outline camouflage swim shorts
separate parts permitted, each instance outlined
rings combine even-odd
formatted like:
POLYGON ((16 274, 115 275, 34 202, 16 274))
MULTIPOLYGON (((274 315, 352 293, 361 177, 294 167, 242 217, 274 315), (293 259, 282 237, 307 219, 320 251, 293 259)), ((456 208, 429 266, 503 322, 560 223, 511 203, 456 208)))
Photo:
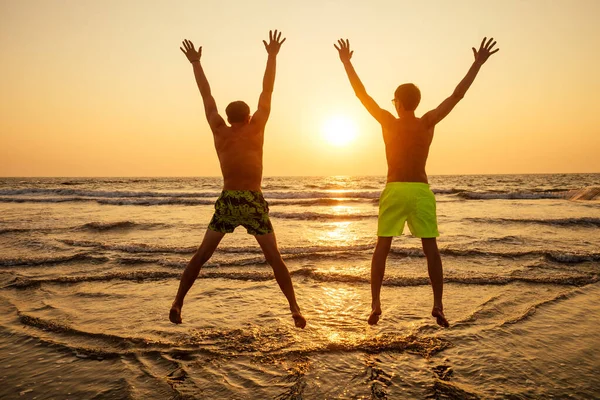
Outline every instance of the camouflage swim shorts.
POLYGON ((255 235, 262 235, 270 233, 274 231, 268 215, 269 209, 268 204, 260 191, 238 190, 223 190, 215 205, 215 212, 208 227, 211 230, 223 233, 232 233, 237 226, 241 225, 246 228, 248 234, 255 235))

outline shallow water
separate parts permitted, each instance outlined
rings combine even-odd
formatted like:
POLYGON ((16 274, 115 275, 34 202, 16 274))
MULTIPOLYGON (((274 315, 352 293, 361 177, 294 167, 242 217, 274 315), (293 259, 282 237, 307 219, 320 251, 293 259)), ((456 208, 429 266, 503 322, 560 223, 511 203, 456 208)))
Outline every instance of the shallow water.
POLYGON ((385 181, 378 177, 265 178, 263 185, 282 254, 292 274, 298 300, 309 323, 305 330, 295 329, 271 271, 253 238, 240 229, 225 238, 185 300, 182 326, 171 325, 166 317, 182 271, 203 236, 221 181, 214 178, 0 179, 0 358, 0 397, 26 399, 77 398, 228 398, 320 399, 331 398, 595 398, 600 392, 600 332, 597 328, 600 288, 600 174, 572 175, 438 176, 430 180, 438 201, 439 241, 445 272, 444 305, 452 328, 440 329, 429 315, 432 298, 419 241, 408 234, 394 241, 382 293, 384 315, 376 328, 366 324, 370 302, 369 271, 377 220, 377 199, 385 181))

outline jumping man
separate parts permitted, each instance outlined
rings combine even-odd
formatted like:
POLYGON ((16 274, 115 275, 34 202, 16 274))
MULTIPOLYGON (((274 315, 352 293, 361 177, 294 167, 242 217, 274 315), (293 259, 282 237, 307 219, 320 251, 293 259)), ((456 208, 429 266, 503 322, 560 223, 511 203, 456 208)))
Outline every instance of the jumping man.
POLYGON ((268 56, 263 83, 263 90, 259 98, 257 111, 251 116, 249 106, 241 101, 232 102, 226 108, 228 126, 219 114, 208 82, 200 62, 202 46, 195 50, 193 43, 184 39, 182 50, 192 65, 196 81, 203 100, 206 117, 213 134, 214 141, 224 181, 223 190, 215 205, 215 211, 201 244, 183 273, 177 294, 171 308, 169 318, 172 323, 182 323, 181 314, 184 298, 198 276, 201 268, 210 258, 225 234, 233 232, 237 226, 242 225, 248 232, 255 237, 263 252, 266 260, 273 269, 276 281, 287 299, 296 327, 304 328, 306 324, 296 300, 293 286, 289 272, 281 257, 268 213, 268 205, 261 192, 263 144, 265 126, 269 116, 276 69, 276 57, 285 39, 281 40, 281 32, 269 32, 269 43, 263 40, 268 56))
POLYGON ((434 295, 432 315, 440 326, 447 327, 450 325, 444 315, 442 299, 443 291, 443 272, 441 259, 436 240, 439 235, 437 226, 436 203, 434 195, 430 189, 425 167, 436 124, 446 117, 464 96, 482 66, 492 54, 496 53, 499 49, 492 50, 496 43, 491 39, 483 38, 479 50, 473 49, 475 59, 467 74, 452 94, 436 108, 417 118, 414 113, 421 99, 420 90, 412 83, 403 84, 396 89, 393 101, 399 118, 395 118, 391 113, 383 109, 368 95, 351 62, 353 51, 350 51, 349 40, 340 39, 336 47, 355 94, 373 117, 381 124, 385 145, 388 168, 387 183, 379 201, 378 238, 371 265, 372 310, 367 323, 372 325, 377 323, 381 314, 380 293, 384 275, 386 260, 390 250, 393 237, 401 235, 406 221, 413 236, 421 238, 423 250, 427 259, 428 271, 434 295))

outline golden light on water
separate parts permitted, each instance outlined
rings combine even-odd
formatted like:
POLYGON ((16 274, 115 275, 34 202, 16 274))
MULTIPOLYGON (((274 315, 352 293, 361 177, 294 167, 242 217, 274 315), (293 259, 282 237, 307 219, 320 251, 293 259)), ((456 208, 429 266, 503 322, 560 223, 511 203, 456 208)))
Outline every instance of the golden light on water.
POLYGON ((355 122, 350 118, 343 116, 335 116, 327 120, 322 127, 322 133, 326 142, 335 147, 345 147, 355 141, 358 133, 358 128, 355 122))
POLYGON ((339 205, 335 206, 332 206, 331 209, 332 213, 338 215, 343 215, 352 214, 355 209, 354 207, 339 205))
POLYGON ((337 331, 333 331, 332 329, 327 335, 328 341, 334 343, 338 343, 342 341, 340 335, 341 334, 337 331))
POLYGON ((321 305, 319 311, 326 322, 322 327, 324 335, 330 343, 351 346, 361 341, 364 337, 364 333, 356 332, 353 328, 354 324, 351 321, 356 315, 362 303, 356 291, 341 287, 334 287, 324 286, 322 290, 321 305))
MULTIPOLYGON (((319 235, 319 241, 335 242, 334 246, 346 246, 354 243, 357 238, 356 233, 352 231, 352 221, 341 221, 339 222, 332 222, 329 226, 327 230, 323 230, 319 235)), ((340 211, 339 212, 340 216, 341 215, 347 214, 340 211)), ((335 210, 334 213, 338 214, 335 210)))

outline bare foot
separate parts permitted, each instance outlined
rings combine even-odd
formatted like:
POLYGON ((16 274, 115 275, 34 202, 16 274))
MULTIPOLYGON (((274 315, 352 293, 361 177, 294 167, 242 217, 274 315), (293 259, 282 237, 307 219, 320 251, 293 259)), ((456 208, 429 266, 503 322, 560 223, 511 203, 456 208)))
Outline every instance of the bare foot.
POLYGON ((371 325, 375 325, 378 323, 381 313, 381 309, 376 309, 372 311, 368 319, 368 324, 371 325))
POLYGON ((443 310, 441 307, 433 307, 432 312, 432 316, 437 319, 436 320, 437 324, 445 328, 447 328, 450 326, 449 323, 444 315, 443 310))
POLYGON ((169 317, 169 318, 171 322, 176 324, 180 324, 182 323, 181 312, 181 306, 180 306, 173 304, 170 310, 169 317))
POLYGON ((306 325, 306 320, 299 311, 297 312, 292 312, 292 317, 294 320, 295 326, 299 328, 304 329, 306 325))
POLYGON ((306 320, 298 311, 297 313, 293 313, 292 316, 294 320, 295 326, 299 328, 304 329, 306 325, 306 320))

